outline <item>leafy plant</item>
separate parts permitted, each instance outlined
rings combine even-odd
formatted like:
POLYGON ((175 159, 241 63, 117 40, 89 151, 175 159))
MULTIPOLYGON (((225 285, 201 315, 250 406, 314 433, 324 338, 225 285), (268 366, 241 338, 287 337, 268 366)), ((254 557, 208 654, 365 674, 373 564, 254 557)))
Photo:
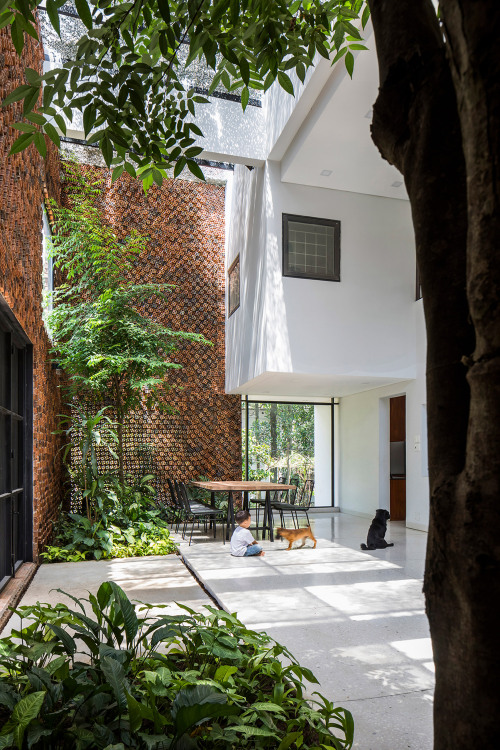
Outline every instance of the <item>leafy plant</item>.
MULTIPOLYGON (((303 482, 309 477, 314 465, 314 409, 311 405, 298 403, 280 404, 269 402, 267 403, 252 403, 249 408, 248 447, 249 478, 259 480, 272 478, 276 482, 281 475, 286 483, 290 483, 291 476, 297 474, 303 482)), ((246 443, 246 430, 243 430, 243 442, 246 443)), ((245 457, 243 461, 243 472, 245 472, 245 457)))
MULTIPOLYGON (((248 457, 249 466, 248 471, 250 480, 256 481, 269 480, 269 475, 272 464, 272 460, 269 443, 259 442, 254 433, 250 431, 248 437, 249 454, 248 457)), ((245 466, 246 456, 243 456, 242 472, 244 472, 245 466)), ((245 433, 243 436, 243 442, 247 443, 245 433)))
POLYGON ((116 425, 106 413, 109 407, 102 408, 94 415, 88 415, 76 401, 67 405, 71 414, 61 415, 61 424, 57 434, 63 434, 65 438, 65 444, 63 450, 63 460, 70 475, 72 484, 80 491, 83 504, 83 508, 89 523, 96 523, 100 515, 102 515, 108 494, 109 476, 101 474, 98 467, 99 454, 108 453, 117 458, 112 445, 118 443, 118 437, 115 429, 116 425))
POLYGON ((56 546, 48 545, 45 550, 40 556, 44 562, 80 562, 87 559, 87 552, 83 550, 83 552, 69 548, 63 548, 56 546))
POLYGON ((272 467, 285 471, 283 476, 290 479, 294 478, 303 484, 310 476, 314 471, 314 457, 306 455, 292 450, 291 452, 272 464, 272 467))
MULTIPOLYGON (((33 143, 44 157, 46 148, 43 132, 58 146, 60 138, 53 121, 65 136, 68 129, 64 116, 71 122, 76 112, 82 112, 86 141, 98 145, 115 179, 125 170, 133 176, 139 175, 146 189, 154 182, 160 184, 171 166, 176 177, 186 165, 195 175, 204 177, 195 159, 203 151, 194 138, 203 134, 194 121, 197 106, 208 103, 190 84, 189 65, 197 59, 214 72, 209 94, 220 85, 228 91, 240 90, 242 107, 246 109, 252 89, 267 91, 275 81, 289 94, 294 94, 294 84, 289 74, 293 70, 302 83, 317 53, 334 63, 343 57, 349 76, 353 71, 355 50, 364 49, 358 23, 365 27, 370 12, 365 0, 300 0, 285 3, 280 0, 196 0, 149 0, 91 2, 78 0, 76 10, 87 31, 79 39, 75 57, 40 76, 34 69, 25 69, 26 83, 14 90, 4 101, 4 105, 23 100, 23 121, 13 125, 21 134, 12 147, 11 153, 19 152, 33 143), (33 112, 43 86, 43 105, 33 112)), ((42 0, 0 0, 0 25, 10 25, 13 44, 20 56, 26 34, 39 38, 33 10, 42 0)), ((46 6, 51 25, 60 33, 59 10, 64 0, 48 0, 46 6)))
POLYGON ((112 549, 112 557, 117 558, 136 557, 171 554, 177 551, 177 546, 170 536, 168 530, 162 530, 154 535, 148 534, 143 532, 139 535, 135 535, 133 539, 129 540, 125 543, 114 541, 112 549))
POLYGON ((177 546, 170 536, 164 511, 154 505, 154 488, 148 483, 155 477, 148 475, 130 485, 126 484, 122 485, 115 477, 107 477, 106 481, 102 480, 103 488, 93 509, 92 518, 76 513, 62 512, 54 526, 54 545, 49 546, 40 557, 46 562, 75 561, 87 559, 104 559, 116 557, 125 557, 168 554, 177 551, 177 546))
POLYGON ((48 318, 54 341, 53 356, 68 376, 72 395, 111 406, 116 423, 116 450, 120 483, 125 483, 123 422, 131 412, 138 407, 169 409, 164 397, 167 390, 166 376, 170 370, 181 368, 169 358, 182 342, 209 344, 202 334, 176 331, 161 325, 142 314, 141 307, 154 296, 167 306, 172 286, 164 284, 135 284, 130 281, 139 254, 146 247, 146 239, 135 232, 122 239, 108 226, 95 202, 101 183, 99 179, 92 181, 75 165, 68 167, 67 187, 71 207, 60 207, 54 201, 53 208, 57 230, 52 239, 52 253, 55 266, 65 280, 53 293, 53 309, 48 318))
POLYGON ((317 692, 314 700, 306 699, 304 681, 318 683, 311 671, 299 665, 289 651, 264 634, 247 629, 235 616, 207 606, 205 615, 184 607, 185 615, 168 615, 163 607, 153 607, 162 614, 152 618, 153 605, 134 605, 114 582, 104 582, 96 594, 80 601, 68 594, 73 606, 39 604, 17 609, 22 626, 0 642, 0 747, 36 750, 123 750, 130 748, 157 750, 260 748, 288 748, 349 750, 353 743, 353 723, 349 711, 336 707, 317 692))

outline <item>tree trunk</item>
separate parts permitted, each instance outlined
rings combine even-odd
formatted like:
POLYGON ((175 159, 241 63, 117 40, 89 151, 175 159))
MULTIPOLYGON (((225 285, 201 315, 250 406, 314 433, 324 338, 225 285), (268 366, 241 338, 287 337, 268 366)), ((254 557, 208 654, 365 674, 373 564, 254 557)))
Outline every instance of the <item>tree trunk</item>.
MULTIPOLYGON (((277 421, 277 403, 271 403, 270 408, 270 448, 271 462, 275 463, 278 457, 278 444, 277 421)), ((278 470, 276 466, 272 470, 272 480, 277 482, 278 476, 278 470)))
POLYGON ((498 302, 500 295, 498 252, 500 238, 498 197, 499 149, 499 8, 495 0, 445 0, 441 3, 447 38, 446 44, 430 0, 370 0, 380 71, 380 91, 374 110, 372 135, 383 156, 403 173, 411 204, 428 339, 427 366, 430 502, 430 524, 424 588, 436 666, 435 719, 435 750, 486 750, 500 747, 500 708, 498 626, 496 619, 500 590, 500 502, 500 381, 499 377, 500 327, 498 302))

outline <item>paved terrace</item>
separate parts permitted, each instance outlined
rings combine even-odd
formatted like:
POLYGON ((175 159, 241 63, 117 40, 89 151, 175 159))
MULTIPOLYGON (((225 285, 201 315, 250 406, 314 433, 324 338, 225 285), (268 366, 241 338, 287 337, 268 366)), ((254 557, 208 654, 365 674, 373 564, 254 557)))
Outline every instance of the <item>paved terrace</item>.
MULTIPOLYGON (((231 558, 228 546, 195 532, 196 543, 180 545, 182 558, 224 609, 236 613, 251 628, 263 630, 287 646, 302 664, 311 668, 320 681, 320 693, 351 710, 355 721, 355 747, 359 750, 431 750, 433 669, 430 641, 421 588, 427 534, 405 528, 402 523, 389 523, 387 539, 396 542, 393 548, 366 553, 358 548, 365 539, 369 520, 341 514, 319 514, 311 520, 318 544, 314 551, 306 540, 306 547, 288 552, 284 541, 264 542, 265 558, 231 558)), ((211 602, 177 556, 69 564, 43 565, 21 603, 58 600, 61 596, 49 590, 59 586, 77 596, 96 589, 102 580, 115 580, 132 598, 153 603, 181 602, 198 609, 211 602)))
POLYGON ((393 548, 363 553, 359 546, 366 538, 369 519, 334 513, 312 517, 313 531, 319 542, 315 550, 308 539, 304 548, 287 551, 288 542, 263 542, 265 558, 233 558, 221 543, 181 545, 181 554, 205 586, 228 611, 237 613, 247 626, 267 632, 278 641, 286 644, 300 662, 311 669, 320 681, 319 691, 354 714, 356 746, 360 750, 430 750, 432 746, 432 712, 433 668, 431 647, 422 591, 422 582, 427 534, 406 528, 402 522, 390 523, 386 539, 395 543, 393 548))

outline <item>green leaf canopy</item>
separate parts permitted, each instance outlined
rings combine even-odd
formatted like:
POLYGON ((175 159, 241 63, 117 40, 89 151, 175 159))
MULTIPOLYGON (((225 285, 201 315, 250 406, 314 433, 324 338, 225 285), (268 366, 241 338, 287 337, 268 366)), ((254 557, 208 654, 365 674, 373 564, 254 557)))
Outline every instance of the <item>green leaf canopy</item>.
MULTIPOLYGON (((25 117, 34 109, 43 86, 43 105, 36 110, 44 120, 38 125, 58 146, 58 135, 51 123, 62 111, 70 121, 77 112, 82 113, 87 141, 98 145, 108 166, 114 170, 121 167, 133 176, 139 175, 147 189, 154 181, 160 184, 169 169, 180 163, 196 174, 200 173, 195 160, 202 150, 195 139, 203 134, 195 122, 196 107, 205 105, 189 82, 189 64, 197 59, 213 71, 212 91, 219 84, 231 92, 240 91, 243 109, 248 105, 251 90, 267 90, 275 81, 289 93, 294 94, 294 83, 289 73, 294 70, 302 82, 317 53, 332 60, 343 56, 348 70, 352 76, 353 55, 347 50, 360 48, 361 34, 369 15, 365 0, 299 0, 291 3, 284 0, 101 0, 76 0, 76 11, 86 29, 78 41, 74 58, 47 72, 40 78, 26 72, 29 85, 18 88, 4 101, 4 105, 23 98, 25 117)), ((26 33, 37 36, 36 23, 33 12, 42 0, 14 0, 6 10, 5 2, 0 3, 0 25, 10 25, 14 46, 21 55, 26 33)), ((65 0, 47 0, 45 7, 52 27, 60 34, 59 9, 65 0)), ((34 139, 21 135, 14 145, 13 152, 26 148, 34 139)), ((42 139, 34 137, 35 146, 42 153, 42 139)))

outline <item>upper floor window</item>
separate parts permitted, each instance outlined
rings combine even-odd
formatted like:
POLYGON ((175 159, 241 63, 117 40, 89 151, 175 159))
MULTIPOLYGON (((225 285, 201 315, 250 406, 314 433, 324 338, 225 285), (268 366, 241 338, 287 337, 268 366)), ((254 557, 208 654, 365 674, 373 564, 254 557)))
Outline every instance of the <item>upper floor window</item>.
POLYGON ((287 214, 283 214, 283 276, 323 280, 340 281, 340 221, 287 214))
POLYGON ((238 255, 229 268, 228 273, 228 316, 231 316, 240 305, 240 257, 238 255))

